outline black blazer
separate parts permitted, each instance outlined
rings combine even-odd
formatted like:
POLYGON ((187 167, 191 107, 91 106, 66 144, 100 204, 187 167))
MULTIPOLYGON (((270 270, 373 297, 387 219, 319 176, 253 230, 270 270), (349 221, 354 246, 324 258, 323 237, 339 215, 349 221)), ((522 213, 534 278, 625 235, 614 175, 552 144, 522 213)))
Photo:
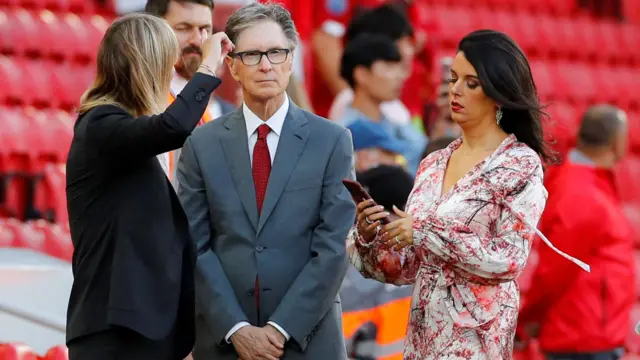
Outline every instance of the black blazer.
POLYGON ((119 107, 111 105, 98 106, 77 119, 67 163, 67 202, 71 232, 74 249, 72 264, 74 279, 67 314, 67 344, 76 338, 106 329, 111 325, 127 327, 151 339, 164 339, 174 329, 178 329, 176 338, 179 355, 184 357, 192 350, 195 336, 193 269, 195 265, 195 254, 191 244, 187 219, 172 187, 155 156, 181 147, 195 127, 206 109, 211 94, 222 82, 217 78, 197 72, 174 102, 160 115, 135 118, 119 107))

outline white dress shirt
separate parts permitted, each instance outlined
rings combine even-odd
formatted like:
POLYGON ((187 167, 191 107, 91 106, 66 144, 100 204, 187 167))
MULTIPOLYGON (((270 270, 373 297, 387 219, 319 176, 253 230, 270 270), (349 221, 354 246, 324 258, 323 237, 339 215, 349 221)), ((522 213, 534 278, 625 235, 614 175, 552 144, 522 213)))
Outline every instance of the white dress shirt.
MULTIPOLYGON (((266 140, 270 155, 272 165, 274 160, 279 140, 284 122, 289 109, 289 100, 285 94, 285 100, 281 106, 270 118, 265 121, 262 120, 256 115, 243 103, 242 109, 246 127, 251 165, 253 161, 253 151, 258 138, 257 130, 260 125, 267 124, 271 130, 267 136, 266 140)), ((241 328, 250 325, 248 322, 241 322, 232 327, 225 337, 225 339, 229 344, 231 336, 241 328)), ((272 326, 282 333, 287 341, 290 339, 290 335, 284 329, 274 322, 270 321, 267 323, 272 326)))

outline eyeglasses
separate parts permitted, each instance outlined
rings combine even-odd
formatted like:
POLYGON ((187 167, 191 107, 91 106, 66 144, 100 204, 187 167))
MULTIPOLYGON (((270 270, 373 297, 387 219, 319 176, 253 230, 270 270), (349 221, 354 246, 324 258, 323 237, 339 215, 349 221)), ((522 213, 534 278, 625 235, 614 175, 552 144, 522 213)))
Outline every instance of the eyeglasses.
POLYGON ((235 53, 229 53, 228 57, 229 56, 233 58, 240 58, 243 64, 247 66, 254 66, 259 64, 262 60, 263 56, 267 57, 271 64, 279 64, 283 63, 287 60, 288 56, 291 51, 290 49, 272 49, 265 52, 258 51, 254 50, 235 53))

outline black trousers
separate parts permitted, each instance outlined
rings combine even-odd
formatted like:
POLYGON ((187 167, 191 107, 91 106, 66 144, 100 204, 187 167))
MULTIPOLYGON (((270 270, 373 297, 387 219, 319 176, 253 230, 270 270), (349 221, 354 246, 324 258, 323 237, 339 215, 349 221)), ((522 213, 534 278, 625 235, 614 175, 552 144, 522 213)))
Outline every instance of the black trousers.
POLYGON ((132 330, 122 327, 115 327, 109 329, 78 338, 73 340, 68 344, 69 354, 69 360, 171 360, 183 360, 174 355, 175 338, 173 334, 162 340, 151 340, 132 330))

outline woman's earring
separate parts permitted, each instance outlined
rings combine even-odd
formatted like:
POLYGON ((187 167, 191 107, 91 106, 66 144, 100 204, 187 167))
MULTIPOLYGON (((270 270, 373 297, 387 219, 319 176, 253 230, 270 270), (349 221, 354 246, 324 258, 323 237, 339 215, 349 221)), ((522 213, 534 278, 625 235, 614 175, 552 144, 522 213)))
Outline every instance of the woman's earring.
POLYGON ((497 108, 499 109, 496 112, 496 121, 498 125, 499 125, 503 116, 503 112, 502 112, 501 108, 497 108))

